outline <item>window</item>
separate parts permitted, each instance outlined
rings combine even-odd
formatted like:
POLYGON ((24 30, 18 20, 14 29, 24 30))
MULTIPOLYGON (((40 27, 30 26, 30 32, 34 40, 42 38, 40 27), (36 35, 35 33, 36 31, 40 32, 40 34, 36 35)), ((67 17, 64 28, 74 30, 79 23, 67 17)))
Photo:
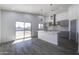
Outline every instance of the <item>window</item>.
POLYGON ((42 29, 41 30, 44 28, 43 24, 38 24, 38 29, 42 29))

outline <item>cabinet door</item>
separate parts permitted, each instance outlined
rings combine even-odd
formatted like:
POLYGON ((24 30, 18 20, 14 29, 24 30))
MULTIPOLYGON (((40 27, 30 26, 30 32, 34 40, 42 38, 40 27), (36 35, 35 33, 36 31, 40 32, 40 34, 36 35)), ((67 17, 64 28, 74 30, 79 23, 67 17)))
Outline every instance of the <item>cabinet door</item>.
POLYGON ((77 41, 76 34, 77 30, 76 32, 76 23, 77 25, 76 20, 72 20, 71 23, 71 27, 70 28, 71 32, 70 36, 71 34, 71 40, 73 40, 77 41))

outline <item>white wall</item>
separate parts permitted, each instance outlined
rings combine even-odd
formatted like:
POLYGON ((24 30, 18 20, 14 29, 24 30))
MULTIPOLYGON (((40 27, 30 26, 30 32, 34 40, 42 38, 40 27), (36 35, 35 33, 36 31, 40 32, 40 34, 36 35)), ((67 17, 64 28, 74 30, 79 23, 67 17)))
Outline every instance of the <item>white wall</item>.
POLYGON ((70 19, 68 17, 68 11, 67 11, 60 13, 56 15, 56 21, 66 20, 70 19))
POLYGON ((69 16, 69 20, 77 19, 78 17, 78 5, 73 5, 69 8, 68 12, 69 16))
POLYGON ((0 12, 0 44, 1 42, 1 10, 0 12))

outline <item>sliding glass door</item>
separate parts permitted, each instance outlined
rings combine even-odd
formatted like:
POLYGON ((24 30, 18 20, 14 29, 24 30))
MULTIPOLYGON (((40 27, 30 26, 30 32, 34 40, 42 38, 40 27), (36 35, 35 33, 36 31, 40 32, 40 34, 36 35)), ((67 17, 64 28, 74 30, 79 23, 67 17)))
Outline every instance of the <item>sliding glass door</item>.
POLYGON ((31 37, 31 23, 25 23, 25 31, 24 29, 25 33, 24 31, 25 35, 24 34, 25 38, 30 37, 31 37))
POLYGON ((16 22, 16 39, 19 39, 24 38, 24 22, 16 22))
POLYGON ((31 37, 31 23, 20 22, 16 22, 16 39, 24 39, 28 37, 31 37))

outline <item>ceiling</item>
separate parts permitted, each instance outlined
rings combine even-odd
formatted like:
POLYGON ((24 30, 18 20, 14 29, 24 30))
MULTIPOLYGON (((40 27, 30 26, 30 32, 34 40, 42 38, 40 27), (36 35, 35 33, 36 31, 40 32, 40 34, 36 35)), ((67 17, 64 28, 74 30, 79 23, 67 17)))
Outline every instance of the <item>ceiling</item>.
POLYGON ((52 11, 57 14, 58 13, 60 13, 65 11, 72 5, 70 4, 53 4, 51 7, 50 4, 0 4, 0 9, 8 10, 17 11, 29 13, 42 15, 47 16, 48 16, 49 13, 51 9, 55 11, 52 11))

